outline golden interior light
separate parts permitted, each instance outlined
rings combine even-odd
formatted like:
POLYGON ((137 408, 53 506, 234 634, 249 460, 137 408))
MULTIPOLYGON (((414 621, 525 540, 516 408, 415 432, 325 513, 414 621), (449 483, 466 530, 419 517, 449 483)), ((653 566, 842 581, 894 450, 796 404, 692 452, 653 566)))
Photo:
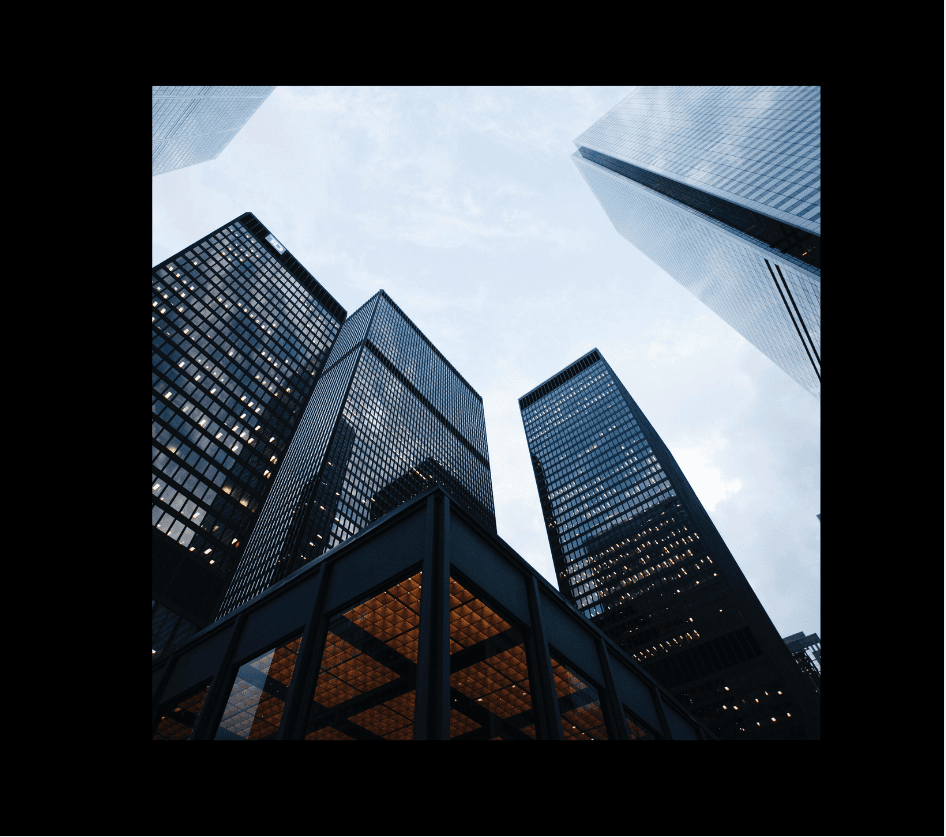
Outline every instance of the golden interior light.
POLYGON ((351 738, 349 724, 355 724, 370 733, 389 739, 408 739, 412 737, 415 691, 409 681, 417 661, 421 573, 416 575, 359 604, 332 620, 310 714, 310 723, 317 727, 306 735, 306 740, 326 740, 351 738), (353 701, 345 726, 348 732, 330 726, 318 727, 319 714, 325 713, 326 719, 334 719, 348 701, 353 701), (392 696, 391 691, 402 678, 405 690, 392 696), (371 702, 372 693, 383 688, 376 703, 371 702), (379 657, 389 657, 391 666, 380 662, 379 657))

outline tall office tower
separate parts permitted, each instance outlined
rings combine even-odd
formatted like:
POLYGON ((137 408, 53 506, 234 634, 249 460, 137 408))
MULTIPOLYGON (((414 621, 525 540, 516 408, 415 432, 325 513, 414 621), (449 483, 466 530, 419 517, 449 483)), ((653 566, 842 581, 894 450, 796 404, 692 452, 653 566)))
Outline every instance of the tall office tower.
POLYGON ((152 86, 152 176, 162 174, 216 158, 243 127, 276 87, 152 86))
POLYGON ((820 87, 639 87, 578 137, 573 160, 617 231, 717 314, 812 394, 820 397, 820 87))
POLYGON ((486 527, 495 532, 495 515, 482 399, 384 291, 380 291, 345 321, 313 394, 221 607, 221 617, 416 495, 436 484, 443 486, 486 527))
POLYGON ((519 399, 520 406, 560 592, 722 738, 816 738, 820 735, 818 701, 670 452, 597 348, 519 399))
POLYGON ((152 468, 153 654, 161 653, 211 622, 244 547, 346 313, 338 303, 251 213, 246 213, 158 265, 152 270, 153 434, 152 468))

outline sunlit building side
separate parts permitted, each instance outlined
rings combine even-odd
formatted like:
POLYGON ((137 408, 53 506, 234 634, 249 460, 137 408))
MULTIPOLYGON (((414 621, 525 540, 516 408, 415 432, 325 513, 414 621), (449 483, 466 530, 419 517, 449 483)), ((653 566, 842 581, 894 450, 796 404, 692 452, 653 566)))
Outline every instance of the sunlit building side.
POLYGON ((638 87, 576 139, 572 159, 618 233, 675 279, 812 394, 820 397, 820 87, 638 87))

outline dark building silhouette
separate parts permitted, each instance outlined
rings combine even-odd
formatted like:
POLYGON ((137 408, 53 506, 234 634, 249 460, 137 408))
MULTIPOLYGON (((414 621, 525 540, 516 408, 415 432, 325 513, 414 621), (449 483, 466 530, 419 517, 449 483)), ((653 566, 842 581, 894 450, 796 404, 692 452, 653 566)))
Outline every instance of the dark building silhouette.
POLYGON ((489 511, 482 502, 467 489, 457 475, 434 457, 428 457, 386 485, 375 495, 371 498, 369 519, 374 522, 395 509, 411 498, 436 485, 443 487, 468 509, 476 509, 477 516, 482 520, 488 520, 490 516, 489 511))
POLYGON ((820 692, 821 654, 821 642, 818 633, 806 636, 803 632, 799 632, 783 639, 783 640, 799 666, 812 683, 816 690, 820 692))
POLYGON ((495 516, 482 399, 384 292, 380 291, 346 320, 314 391, 273 488, 221 607, 220 616, 247 602, 309 561, 347 539, 390 509, 436 483, 456 491, 458 500, 487 527, 495 531, 495 516))
POLYGON ((252 214, 247 212, 153 268, 153 420, 152 481, 153 655, 161 653, 212 621, 323 365, 347 313, 252 214))
POLYGON ((560 591, 721 738, 819 738, 818 701, 672 455, 596 348, 519 400, 560 591))
POLYGON ((597 628, 570 608, 560 594, 488 527, 438 486, 407 502, 196 635, 175 652, 152 663, 152 731, 155 740, 708 740, 713 734, 597 628))

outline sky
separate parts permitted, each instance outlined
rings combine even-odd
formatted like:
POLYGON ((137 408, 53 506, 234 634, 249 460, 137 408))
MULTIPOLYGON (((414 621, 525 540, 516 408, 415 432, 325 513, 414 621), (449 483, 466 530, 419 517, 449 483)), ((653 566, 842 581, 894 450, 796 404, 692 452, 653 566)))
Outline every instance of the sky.
POLYGON ((379 289, 384 289, 483 398, 499 536, 557 588, 517 399, 588 351, 598 347, 674 456, 781 635, 820 633, 820 402, 617 233, 570 158, 575 138, 631 91, 632 87, 562 88, 277 88, 216 160, 152 177, 152 266, 250 210, 350 314, 379 289))

